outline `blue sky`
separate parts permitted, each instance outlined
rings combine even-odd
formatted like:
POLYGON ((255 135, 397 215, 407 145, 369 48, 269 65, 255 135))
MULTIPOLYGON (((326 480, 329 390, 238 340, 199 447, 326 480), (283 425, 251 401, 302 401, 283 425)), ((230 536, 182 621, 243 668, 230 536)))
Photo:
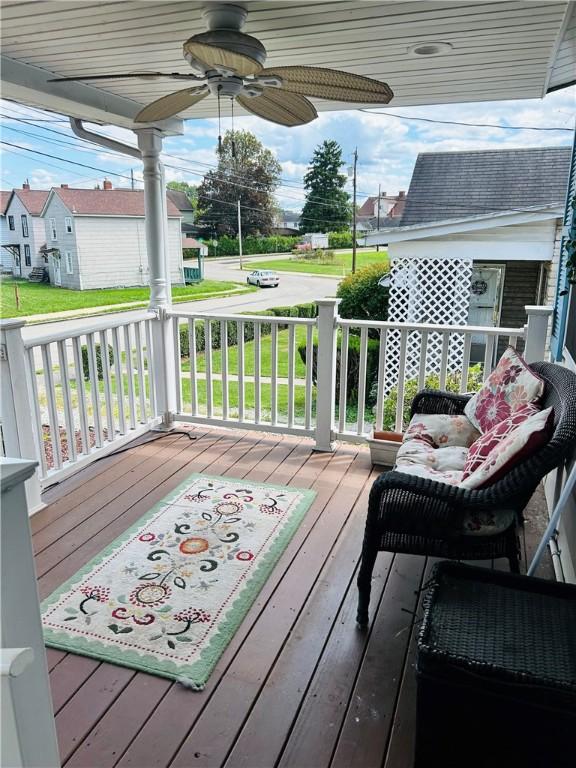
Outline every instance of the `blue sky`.
MULTIPOLYGON (((334 139, 341 144, 345 161, 349 163, 356 145, 359 153, 358 174, 359 201, 378 191, 378 184, 390 195, 407 188, 418 152, 549 146, 570 146, 573 134, 568 130, 548 131, 512 130, 421 122, 353 110, 344 112, 322 112, 317 120, 305 126, 288 130, 254 117, 235 118, 235 127, 249 129, 275 153, 282 166, 282 184, 277 193, 279 203, 286 208, 299 210, 303 199, 302 178, 315 147, 325 139, 334 139)), ((132 168, 138 189, 142 187, 139 164, 126 157, 95 148, 78 141, 64 122, 42 122, 58 120, 58 116, 25 108, 7 101, 0 101, 2 140, 26 149, 2 146, 2 190, 18 186, 28 177, 33 188, 47 188, 64 183, 74 186, 91 188, 107 174, 115 186, 129 187, 132 168), (64 159, 91 166, 98 170, 70 165, 64 159), (46 158, 27 151, 31 149, 50 155, 46 158), (13 118, 38 121, 23 123, 13 118)), ((549 94, 544 100, 531 100, 388 109, 394 115, 471 123, 573 129, 576 100, 575 87, 549 94)), ((167 178, 199 183, 204 172, 214 164, 218 130, 216 120, 188 120, 183 136, 167 139, 165 145, 167 167, 167 178)), ((132 143, 133 133, 117 128, 97 128, 113 137, 132 143)), ((224 116, 222 123, 223 132, 230 124, 224 116)))

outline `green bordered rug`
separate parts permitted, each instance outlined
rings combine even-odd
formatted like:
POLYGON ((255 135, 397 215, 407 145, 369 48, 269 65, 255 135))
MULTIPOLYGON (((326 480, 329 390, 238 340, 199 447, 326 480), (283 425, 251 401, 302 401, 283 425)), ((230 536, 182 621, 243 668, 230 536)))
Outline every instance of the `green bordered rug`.
POLYGON ((197 474, 190 477, 42 603, 45 642, 50 646, 174 679, 191 688, 201 691, 214 667, 312 503, 315 493, 309 490, 197 474))

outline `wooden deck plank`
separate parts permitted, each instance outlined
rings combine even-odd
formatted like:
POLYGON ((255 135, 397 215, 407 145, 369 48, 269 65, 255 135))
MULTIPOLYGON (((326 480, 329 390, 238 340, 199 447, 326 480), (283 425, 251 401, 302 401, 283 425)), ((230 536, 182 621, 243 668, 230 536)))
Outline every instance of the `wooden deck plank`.
POLYGON ((50 680, 54 711, 57 715, 60 710, 101 664, 98 660, 74 654, 65 654, 65 658, 50 672, 50 680))
POLYGON ((317 578, 371 471, 369 456, 361 452, 355 458, 345 476, 338 478, 340 484, 337 494, 332 482, 331 507, 330 512, 321 516, 273 597, 266 606, 247 641, 240 650, 217 689, 210 697, 171 765, 175 768, 185 768, 191 764, 201 767, 219 765, 225 758, 230 740, 238 732, 262 686, 270 669, 293 627, 302 606, 317 578))
MULTIPOLYGON (((205 703, 219 684, 248 635, 252 631, 264 608, 277 591, 279 584, 284 577, 330 498, 336 484, 332 474, 327 482, 322 481, 324 473, 329 474, 329 469, 336 457, 331 454, 312 454, 309 460, 289 479, 285 474, 285 466, 280 469, 284 482, 295 487, 314 487, 319 493, 295 535, 281 556, 279 562, 256 599, 244 620, 219 660, 203 692, 197 694, 191 699, 188 691, 177 685, 173 686, 118 764, 124 768, 129 766, 133 768, 167 766, 179 745, 183 741, 205 703)), ((346 466, 351 463, 356 451, 346 451, 346 466)), ((277 478, 275 472, 268 480, 274 483, 277 478)), ((345 468, 340 460, 338 465, 340 473, 345 468)))

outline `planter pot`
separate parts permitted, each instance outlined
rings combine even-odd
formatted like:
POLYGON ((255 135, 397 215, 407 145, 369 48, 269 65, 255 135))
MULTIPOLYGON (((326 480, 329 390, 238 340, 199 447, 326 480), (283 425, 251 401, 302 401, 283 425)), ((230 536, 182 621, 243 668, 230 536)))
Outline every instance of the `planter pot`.
POLYGON ((394 466, 397 453, 402 441, 402 435, 398 433, 376 433, 386 438, 384 439, 375 437, 373 431, 367 439, 367 442, 370 448, 372 463, 385 466, 394 466))

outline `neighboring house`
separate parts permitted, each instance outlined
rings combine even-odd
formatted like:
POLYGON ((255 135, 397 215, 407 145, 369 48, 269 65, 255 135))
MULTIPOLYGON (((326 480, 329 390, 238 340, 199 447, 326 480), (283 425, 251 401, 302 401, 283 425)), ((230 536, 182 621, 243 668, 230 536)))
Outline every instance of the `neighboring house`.
POLYGON ((197 246, 191 246, 185 242, 189 239, 194 239, 199 234, 201 230, 195 223, 195 216, 193 207, 187 196, 183 191, 167 188, 167 197, 180 212, 181 220, 182 248, 192 248, 197 246))
POLYGON ((428 268, 427 291, 435 291, 435 279, 442 280, 441 262, 460 260, 470 285, 466 308, 469 325, 500 325, 506 327, 522 327, 525 322, 524 306, 528 304, 552 304, 555 296, 564 204, 570 164, 571 148, 528 149, 419 154, 414 170, 400 227, 382 229, 365 237, 366 245, 387 244, 391 262, 417 264, 423 270, 428 268))
MULTIPOLYGON (((73 289, 87 289, 144 285, 149 283, 145 230, 144 191, 113 189, 110 181, 104 181, 104 189, 74 189, 66 187, 54 188, 49 193, 42 211, 45 228, 44 240, 49 254, 48 264, 51 284, 73 289)), ((180 211, 167 197, 168 229, 168 246, 171 283, 183 283, 182 247, 180 211)))
POLYGON ((378 229, 393 227, 398 225, 402 216, 406 199, 406 195, 405 191, 401 191, 396 195, 388 195, 384 192, 378 196, 371 196, 367 198, 357 211, 356 218, 356 229, 358 233, 367 232, 372 232, 378 229))
POLYGON ((1 241, 3 254, 2 262, 8 264, 3 255, 8 252, 11 260, 11 272, 18 277, 28 277, 33 269, 42 270, 47 264, 42 250, 46 242, 45 227, 41 214, 49 192, 44 190, 31 190, 28 183, 24 183, 21 189, 13 189, 6 207, 6 221, 7 225, 6 240, 1 241))
POLYGON ((286 210, 280 210, 275 218, 274 225, 272 233, 276 235, 295 235, 299 233, 299 226, 301 213, 296 211, 286 210))
POLYGON ((13 256, 6 248, 2 247, 9 242, 8 227, 8 223, 6 215, 6 210, 12 191, 0 191, 0 271, 3 273, 12 273, 13 256))

